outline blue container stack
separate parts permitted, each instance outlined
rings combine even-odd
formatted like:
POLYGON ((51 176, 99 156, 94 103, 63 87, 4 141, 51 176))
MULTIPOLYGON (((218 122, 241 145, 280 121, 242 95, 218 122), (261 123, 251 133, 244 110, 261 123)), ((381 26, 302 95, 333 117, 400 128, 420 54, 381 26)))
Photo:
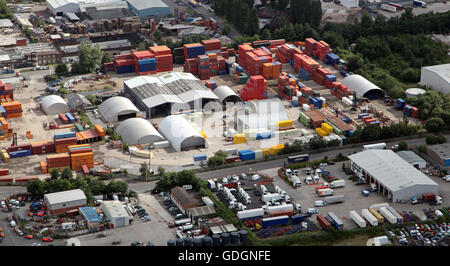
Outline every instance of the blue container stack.
POLYGON ((304 69, 303 68, 299 68, 299 76, 301 79, 306 81, 310 79, 309 72, 308 72, 304 69))
POLYGON ((75 123, 76 119, 71 115, 72 114, 68 112, 66 113, 65 114, 68 119, 69 119, 70 123, 75 123))
POLYGON ((265 131, 263 132, 258 132, 256 136, 257 141, 258 140, 262 139, 266 139, 273 138, 274 137, 274 133, 270 131, 265 131))
POLYGON ((377 121, 370 122, 369 124, 371 125, 376 124, 380 124, 380 121, 377 120, 377 121))
POLYGON ((400 98, 398 99, 397 99, 395 104, 395 108, 399 109, 403 109, 404 108, 406 103, 405 100, 404 100, 400 98))
POLYGON ((288 61, 291 66, 293 67, 294 65, 294 61, 292 59, 288 61))
POLYGON ((249 149, 245 150, 239 151, 239 156, 242 161, 255 160, 255 152, 249 149))
POLYGON ((76 132, 66 132, 62 133, 58 133, 54 135, 55 139, 60 139, 71 138, 76 137, 76 132))
POLYGON ((212 86, 212 90, 216 89, 217 87, 217 85, 215 81, 211 80, 208 80, 211 82, 212 86))
POLYGON ((205 46, 203 45, 197 45, 199 46, 188 47, 187 50, 187 57, 190 58, 195 58, 199 55, 201 55, 205 54, 205 46))
POLYGON ((323 61, 325 64, 330 65, 334 65, 339 64, 340 57, 333 53, 328 53, 330 54, 327 54, 323 61))
POLYGON ((291 216, 291 223, 299 223, 303 222, 306 218, 305 216, 301 214, 296 214, 298 215, 291 216))
POLYGON ((203 161, 207 160, 207 155, 205 154, 201 154, 197 155, 194 155, 193 158, 194 161, 203 161))
POLYGON ((10 158, 16 158, 21 157, 30 156, 32 155, 32 151, 30 150, 23 150, 19 151, 11 152, 9 154, 10 158))
POLYGON ((337 77, 335 75, 331 74, 327 75, 326 76, 326 80, 329 81, 333 82, 337 81, 337 77))
POLYGON ((147 59, 139 60, 138 63, 138 72, 143 72, 156 71, 157 69, 157 65, 156 58, 149 58, 151 59, 147 59))
POLYGON ((3 107, 3 106, 0 105, 0 117, 6 117, 6 111, 3 107))
POLYGON ((135 66, 133 63, 132 65, 118 66, 117 66, 116 70, 117 74, 122 74, 135 72, 135 66))
POLYGON ((236 70, 239 74, 240 73, 244 72, 244 70, 239 64, 236 68, 236 70))
POLYGON ((364 117, 368 116, 368 113, 360 113, 362 114, 358 114, 358 119, 362 119, 364 117))

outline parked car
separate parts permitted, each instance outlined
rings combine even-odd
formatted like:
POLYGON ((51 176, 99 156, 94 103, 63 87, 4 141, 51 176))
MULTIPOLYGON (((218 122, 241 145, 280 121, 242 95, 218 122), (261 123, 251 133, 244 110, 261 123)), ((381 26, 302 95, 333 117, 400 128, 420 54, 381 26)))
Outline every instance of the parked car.
POLYGON ((24 238, 29 239, 33 239, 33 235, 32 234, 28 234, 24 236, 24 238))
POLYGON ((42 240, 44 242, 52 242, 53 240, 53 238, 49 237, 43 237, 42 240))

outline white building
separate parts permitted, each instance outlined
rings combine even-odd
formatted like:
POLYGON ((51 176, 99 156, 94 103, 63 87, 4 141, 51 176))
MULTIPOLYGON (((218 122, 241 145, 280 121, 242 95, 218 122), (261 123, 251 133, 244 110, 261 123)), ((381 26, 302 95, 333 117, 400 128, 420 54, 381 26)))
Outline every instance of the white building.
POLYGON ((50 95, 45 97, 44 97, 41 102, 41 109, 48 115, 52 115, 56 114, 69 112, 69 107, 65 101, 64 100, 64 99, 57 95, 50 95))
POLYGON ((438 184, 425 175, 413 166, 404 160, 391 150, 367 150, 362 152, 348 156, 351 161, 351 168, 354 173, 361 178, 366 180, 367 183, 375 184, 383 196, 387 195, 388 200, 392 200, 392 202, 407 202, 413 197, 422 198, 422 194, 427 193, 431 193, 438 194, 439 190, 438 184))
POLYGON ((342 83, 348 87, 352 92, 356 92, 356 96, 360 98, 362 97, 366 97, 370 99, 379 98, 377 97, 384 96, 384 91, 376 85, 371 82, 365 78, 363 76, 354 74, 355 75, 350 75, 346 77, 342 80, 342 83))
POLYGON ((167 117, 162 120, 159 126, 159 130, 164 137, 169 141, 171 145, 175 150, 179 152, 185 150, 193 148, 207 148, 207 142, 205 138, 197 131, 193 128, 191 124, 180 115, 172 115, 167 117))
POLYGON ((133 220, 132 216, 119 201, 104 201, 102 204, 102 208, 105 215, 107 221, 115 227, 120 227, 129 225, 131 220, 133 220))
POLYGON ((118 2, 125 2, 121 0, 47 0, 46 2, 47 6, 51 13, 55 16, 63 16, 68 13, 76 13, 81 12, 80 7, 86 6, 89 7, 93 5, 103 6, 107 5, 114 6, 118 6, 118 8, 122 8, 126 7, 122 4, 117 5, 118 2))
POLYGON ((84 193, 81 189, 76 189, 72 190, 64 191, 54 193, 44 194, 44 201, 47 206, 48 212, 52 215, 65 214, 65 212, 70 210, 77 209, 86 205, 87 203, 87 199, 84 193))
POLYGON ((415 167, 419 169, 427 168, 426 167, 426 161, 421 157, 414 152, 412 151, 398 151, 397 154, 399 156, 406 161, 415 167))
POLYGON ((440 91, 445 94, 449 94, 450 90, 450 64, 444 64, 440 65, 421 67, 421 78, 419 84, 425 86, 430 87, 434 90, 439 92, 440 91))
POLYGON ((122 140, 126 143, 133 145, 140 144, 148 144, 146 143, 152 144, 156 142, 164 141, 165 140, 157 130, 153 126, 149 121, 142 118, 130 118, 120 123, 116 130, 118 134, 122 137, 122 140))
POLYGON ((126 119, 135 117, 139 111, 133 103, 127 98, 119 96, 115 96, 108 99, 101 104, 98 109, 100 113, 107 122, 116 122, 126 120, 126 119))
POLYGON ((347 8, 357 8, 359 5, 359 0, 341 0, 342 5, 347 8))

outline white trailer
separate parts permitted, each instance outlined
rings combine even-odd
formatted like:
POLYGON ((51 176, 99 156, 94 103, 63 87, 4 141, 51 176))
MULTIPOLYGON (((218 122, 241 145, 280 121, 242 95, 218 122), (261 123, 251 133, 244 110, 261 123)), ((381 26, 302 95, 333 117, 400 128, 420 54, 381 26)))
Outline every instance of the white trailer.
POLYGON ((335 196, 330 196, 325 198, 325 201, 327 204, 340 203, 344 201, 345 197, 344 195, 337 195, 335 196))
POLYGON ((191 223, 191 219, 189 218, 184 218, 186 219, 176 220, 174 223, 175 226, 179 226, 189 223, 191 223))
POLYGON ((269 215, 270 214, 277 212, 284 211, 293 211, 294 209, 294 208, 293 204, 283 204, 281 205, 275 206, 271 206, 267 207, 267 211, 269 215))
POLYGON ((374 149, 385 149, 386 147, 386 143, 382 142, 384 143, 378 143, 366 145, 363 146, 363 150, 374 149))
POLYGON ((366 227, 366 223, 364 219, 354 210, 351 210, 349 213, 349 215, 352 219, 360 228, 364 228, 366 227))
POLYGON ((294 187, 299 187, 303 184, 302 183, 299 177, 297 176, 292 176, 291 179, 292 183, 294 187))
POLYGON ((389 206, 390 207, 386 207, 386 209, 390 211, 397 219, 397 223, 403 223, 403 218, 396 210, 389 206))
POLYGON ((318 196, 322 197, 326 196, 330 196, 333 195, 334 191, 330 188, 325 188, 327 189, 321 189, 317 191, 318 196))
POLYGON ((393 13, 397 12, 397 8, 393 6, 386 4, 381 4, 381 7, 379 7, 383 10, 388 11, 393 13))
POLYGON ((278 193, 268 193, 270 194, 266 194, 262 196, 261 201, 263 202, 267 202, 276 201, 281 199, 281 195, 278 193))
POLYGON ((208 197, 202 197, 202 200, 206 206, 214 206, 214 202, 208 197))
POLYGON ((369 207, 372 208, 376 210, 376 211, 380 211, 378 210, 382 207, 389 207, 389 203, 381 203, 377 204, 374 204, 369 207))
POLYGON ((345 185, 345 180, 341 179, 340 180, 336 180, 331 182, 330 185, 331 188, 335 188, 344 187, 345 185))
POLYGON ((380 214, 387 220, 392 224, 396 224, 397 222, 397 217, 392 214, 386 207, 381 207, 379 210, 380 214))
POLYGON ((371 226, 378 226, 378 221, 376 217, 372 215, 372 213, 367 209, 362 209, 361 212, 361 216, 366 219, 371 226))
POLYGON ((426 215, 422 212, 424 211, 416 210, 412 212, 414 213, 413 214, 421 221, 426 221, 427 219, 426 215))
POLYGON ((246 219, 254 217, 262 217, 264 214, 264 209, 262 208, 258 208, 254 209, 251 209, 243 211, 238 211, 237 213, 237 217, 242 220, 242 219, 246 219))

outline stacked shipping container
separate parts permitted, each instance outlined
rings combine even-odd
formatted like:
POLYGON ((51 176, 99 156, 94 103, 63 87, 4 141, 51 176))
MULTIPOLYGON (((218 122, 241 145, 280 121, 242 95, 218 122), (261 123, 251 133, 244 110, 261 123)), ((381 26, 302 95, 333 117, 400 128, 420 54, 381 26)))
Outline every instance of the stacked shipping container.
POLYGON ((15 118, 22 117, 22 106, 20 102, 16 101, 11 101, 9 102, 2 102, 1 105, 5 111, 6 112, 6 116, 8 119, 11 118, 15 118))
POLYGON ((0 117, 0 140, 3 140, 12 137, 13 134, 11 126, 9 124, 4 117, 0 117))
POLYGON ((89 168, 93 168, 94 166, 93 151, 89 144, 83 144, 81 145, 73 145, 68 147, 70 157, 71 165, 71 169, 74 170, 82 170, 83 165, 85 165, 89 168))
MULTIPOLYGON (((13 90, 10 84, 4 84, 0 79, 0 102, 7 102, 12 101, 14 100, 13 91, 13 90)), ((5 115, 0 115, 0 116, 4 116, 5 115)))
POLYGON ((255 76, 251 76, 250 78, 244 86, 242 90, 239 90, 239 93, 243 101, 254 100, 258 99, 258 100, 267 98, 267 82, 262 75, 256 75, 255 76))
POLYGON ((171 49, 164 45, 160 46, 149 47, 150 52, 154 54, 155 54, 156 64, 156 70, 158 73, 161 72, 172 71, 173 69, 173 58, 171 49))

